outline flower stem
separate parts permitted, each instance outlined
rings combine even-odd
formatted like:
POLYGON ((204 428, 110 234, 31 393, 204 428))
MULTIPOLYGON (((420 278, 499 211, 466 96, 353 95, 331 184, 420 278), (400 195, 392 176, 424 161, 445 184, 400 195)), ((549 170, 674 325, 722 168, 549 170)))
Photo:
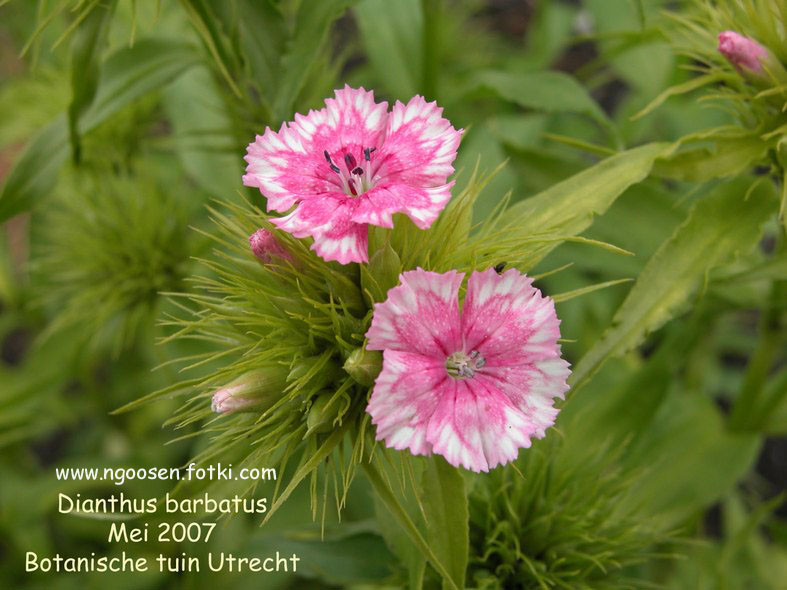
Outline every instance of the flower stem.
POLYGON ((444 580, 444 586, 455 590, 459 590, 445 566, 437 557, 405 509, 399 502, 374 465, 368 461, 364 461, 362 465, 370 482, 375 490, 378 496, 413 542, 444 580))
POLYGON ((781 311, 780 304, 787 295, 787 281, 780 280, 773 283, 769 300, 769 304, 762 314, 760 321, 760 339, 747 367, 740 393, 732 409, 729 424, 730 430, 737 431, 756 429, 760 426, 755 418, 759 416, 765 418, 759 410, 759 399, 764 389, 772 366, 782 348, 784 337, 781 322, 781 311))

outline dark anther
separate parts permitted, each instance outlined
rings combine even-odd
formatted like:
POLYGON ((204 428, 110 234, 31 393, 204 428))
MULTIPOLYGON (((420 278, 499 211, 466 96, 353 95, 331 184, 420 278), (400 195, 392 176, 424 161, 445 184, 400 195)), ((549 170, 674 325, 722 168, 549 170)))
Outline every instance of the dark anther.
POLYGON ((360 167, 355 167, 351 172, 356 175, 362 175, 363 173, 363 169, 360 167))
POLYGON ((351 179, 348 179, 348 184, 351 192, 353 196, 357 196, 357 191, 356 191, 353 179, 349 178, 351 179))
POLYGON ((330 165, 331 170, 336 173, 338 174, 340 173, 340 169, 333 163, 330 155, 328 151, 324 149, 324 156, 326 160, 330 165))
POLYGON ((507 264, 506 262, 502 262, 496 265, 495 265, 494 269, 496 273, 501 274, 507 264))
POLYGON ((355 168, 357 163, 353 155, 349 153, 346 153, 344 157, 347 167, 348 171, 350 171, 355 168))
POLYGON ((364 149, 365 159, 367 162, 370 161, 371 157, 371 153, 375 151, 377 149, 375 148, 366 148, 364 149))

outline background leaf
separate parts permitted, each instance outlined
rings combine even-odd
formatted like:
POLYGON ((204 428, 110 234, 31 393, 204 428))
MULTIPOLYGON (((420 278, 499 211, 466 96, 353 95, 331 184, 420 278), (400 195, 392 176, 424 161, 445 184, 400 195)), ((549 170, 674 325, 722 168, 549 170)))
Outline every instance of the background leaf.
POLYGON ((574 370, 572 379, 575 392, 611 356, 622 354, 640 343, 646 334, 658 328, 679 311, 710 269, 753 247, 761 235, 762 225, 774 212, 776 205, 772 190, 768 185, 758 184, 746 197, 748 185, 745 180, 723 185, 698 203, 672 237, 659 248, 644 269, 616 314, 609 330, 581 360, 574 370))
MULTIPOLYGON (((173 41, 148 39, 140 41, 133 47, 119 50, 104 63, 101 70, 100 83, 91 106, 80 119, 79 132, 84 134, 94 129, 110 117, 145 94, 164 87, 197 62, 197 56, 189 45, 173 41)), ((32 208, 54 187, 58 170, 69 155, 67 117, 63 115, 42 130, 30 143, 10 173, 0 195, 0 222, 16 214, 32 208)))

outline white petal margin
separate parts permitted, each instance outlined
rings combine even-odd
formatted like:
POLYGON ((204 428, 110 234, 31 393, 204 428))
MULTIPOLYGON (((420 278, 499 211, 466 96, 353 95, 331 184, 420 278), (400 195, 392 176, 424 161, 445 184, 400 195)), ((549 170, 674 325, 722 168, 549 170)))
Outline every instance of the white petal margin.
POLYGON ((426 443, 427 424, 440 401, 441 384, 450 379, 445 370, 444 363, 437 359, 413 353, 390 350, 385 350, 383 354, 383 368, 376 380, 374 388, 367 410, 377 428, 377 440, 385 440, 388 447, 400 450, 407 449, 414 455, 422 455, 431 453, 431 445, 426 443))
POLYGON ((442 358, 443 362, 447 356, 458 350, 461 346, 458 294, 464 274, 452 270, 442 274, 419 269, 402 273, 400 285, 389 290, 386 301, 375 305, 372 323, 366 335, 368 350, 398 350, 423 354, 442 358))

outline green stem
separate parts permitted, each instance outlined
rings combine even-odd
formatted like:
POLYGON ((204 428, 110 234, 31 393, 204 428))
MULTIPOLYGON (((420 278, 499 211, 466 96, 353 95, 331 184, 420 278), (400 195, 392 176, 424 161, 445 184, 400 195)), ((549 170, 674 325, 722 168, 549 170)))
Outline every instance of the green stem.
POLYGON ((749 430, 756 426, 754 418, 758 413, 759 399, 764 389, 771 368, 781 349, 781 344, 784 337, 782 332, 780 304, 787 294, 787 281, 780 280, 773 283, 767 308, 762 313, 759 324, 760 336, 759 341, 748 365, 740 393, 732 409, 729 424, 730 429, 734 431, 749 430))
POLYGON ((367 476, 378 496, 413 542, 444 580, 444 584, 455 590, 459 590, 445 566, 439 560, 405 509, 398 501, 373 464, 364 460, 363 466, 367 476))

